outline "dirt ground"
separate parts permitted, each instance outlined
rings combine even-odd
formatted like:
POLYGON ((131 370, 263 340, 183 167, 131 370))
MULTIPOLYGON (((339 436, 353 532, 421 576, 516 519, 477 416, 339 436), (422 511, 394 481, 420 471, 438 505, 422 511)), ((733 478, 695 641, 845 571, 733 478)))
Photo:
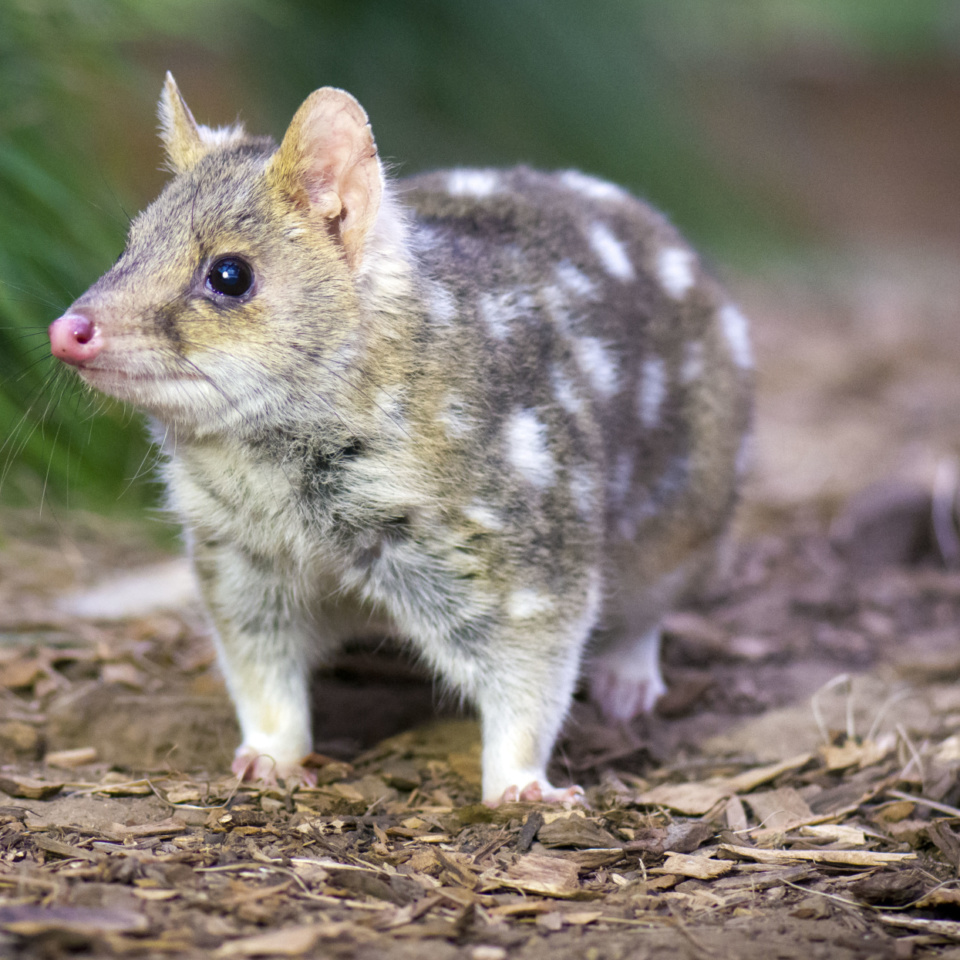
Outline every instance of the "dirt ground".
POLYGON ((577 702, 555 756, 554 780, 586 785, 589 809, 513 804, 492 811, 479 804, 478 730, 394 649, 349 649, 316 685, 317 788, 256 791, 226 775, 238 734, 182 564, 147 546, 142 531, 86 516, 21 511, 0 516, 0 953, 12 957, 326 957, 500 960, 655 958, 960 958, 960 543, 956 520, 960 426, 960 281, 951 261, 900 257, 733 283, 754 319, 759 371, 756 461, 726 565, 697 606, 672 614, 666 625, 665 670, 670 688, 655 714, 621 730, 602 727, 588 702, 577 702))

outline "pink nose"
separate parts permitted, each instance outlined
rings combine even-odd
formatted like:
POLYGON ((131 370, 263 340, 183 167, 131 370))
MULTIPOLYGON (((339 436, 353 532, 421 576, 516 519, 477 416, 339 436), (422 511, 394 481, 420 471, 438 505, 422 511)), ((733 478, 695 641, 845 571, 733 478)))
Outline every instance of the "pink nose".
POLYGON ((67 313, 51 323, 48 331, 53 355, 71 365, 80 366, 96 357, 102 349, 103 342, 96 324, 85 314, 78 311, 67 313))

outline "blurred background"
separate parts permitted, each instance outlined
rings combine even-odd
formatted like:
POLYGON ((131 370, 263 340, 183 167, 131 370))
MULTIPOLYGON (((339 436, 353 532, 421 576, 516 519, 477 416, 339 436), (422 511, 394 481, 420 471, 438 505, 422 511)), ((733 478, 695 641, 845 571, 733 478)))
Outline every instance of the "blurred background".
POLYGON ((300 101, 317 86, 332 84, 354 92, 370 114, 381 153, 400 175, 455 164, 530 164, 546 168, 575 167, 620 182, 663 209, 709 258, 753 316, 760 367, 756 473, 750 498, 774 513, 809 503, 827 514, 854 491, 890 476, 927 480, 952 460, 960 429, 960 307, 960 5, 953 0, 528 0, 150 0, 2 0, 0 21, 0 503, 37 509, 42 502, 132 515, 159 499, 140 417, 82 392, 49 356, 45 326, 110 265, 122 248, 127 220, 156 194, 165 179, 156 137, 155 105, 165 69, 172 69, 198 121, 216 125, 242 118, 250 130, 280 137, 300 101))

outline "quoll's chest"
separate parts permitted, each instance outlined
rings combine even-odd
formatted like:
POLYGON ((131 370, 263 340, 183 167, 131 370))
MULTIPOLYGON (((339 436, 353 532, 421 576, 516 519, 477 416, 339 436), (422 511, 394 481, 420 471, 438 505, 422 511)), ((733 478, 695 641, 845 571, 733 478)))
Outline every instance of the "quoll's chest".
POLYGON ((250 556, 258 557, 293 571, 315 563, 322 551, 332 552, 333 542, 318 536, 318 516, 305 492, 309 479, 309 466, 305 460, 273 456, 235 444, 212 443, 193 445, 172 455, 165 467, 172 505, 202 540, 234 544, 250 556))
POLYGON ((379 556, 382 546, 407 537, 410 516, 418 506, 431 499, 425 490, 423 465, 410 455, 409 445, 384 442, 382 437, 362 439, 333 431, 321 424, 303 441, 280 435, 250 443, 225 443, 221 441, 183 446, 171 455, 165 467, 172 505, 202 541, 233 545, 249 557, 263 561, 306 584, 323 580, 333 590, 339 581, 358 581, 379 556))

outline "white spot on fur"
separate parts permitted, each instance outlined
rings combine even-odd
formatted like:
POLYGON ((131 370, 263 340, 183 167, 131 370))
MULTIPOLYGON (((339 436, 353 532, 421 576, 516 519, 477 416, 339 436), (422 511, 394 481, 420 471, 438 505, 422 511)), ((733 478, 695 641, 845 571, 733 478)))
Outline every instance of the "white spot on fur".
POLYGON ((662 404, 666 397, 667 390, 666 375, 666 365, 660 357, 649 357, 643 362, 638 390, 638 410, 642 423, 650 429, 659 425, 662 404))
POLYGON ((426 252, 434 249, 440 245, 442 241, 439 231, 428 225, 423 223, 417 223, 411 232, 410 236, 413 249, 419 252, 426 252))
POLYGON ((568 297, 558 286, 548 285, 541 288, 541 296, 549 315, 561 333, 569 335, 573 332, 573 319, 570 311, 568 297))
POLYGON ((619 186, 575 170, 567 170, 560 175, 561 182, 569 188, 589 198, 599 200, 623 200, 627 193, 619 186))
POLYGON ((502 340, 506 339, 510 332, 509 325, 510 318, 505 311, 501 302, 502 295, 498 294, 484 293, 478 300, 478 312, 482 320, 491 334, 495 339, 502 340))
POLYGON ((560 286, 574 296, 592 300, 597 298, 598 294, 597 284, 580 269, 568 261, 564 260, 557 264, 555 271, 556 278, 560 286))
POLYGON ((505 426, 505 437, 507 445, 507 459, 524 479, 535 486, 543 488, 552 484, 555 476, 556 464, 547 444, 547 428, 537 417, 533 410, 525 409, 517 409, 511 415, 505 426))
POLYGON ((536 301, 528 288, 518 287, 495 293, 483 293, 478 300, 478 310, 481 318, 492 335, 499 340, 506 339, 510 332, 510 325, 517 320, 527 317, 536 309, 536 301))
POLYGON ((681 367, 680 374, 681 381, 685 384, 689 384, 700 378, 704 369, 704 347, 701 341, 697 340, 685 344, 684 357, 681 367))
POLYGON ((577 416, 583 412, 583 401, 578 395, 574 385, 570 380, 558 367, 554 366, 551 372, 551 378, 555 398, 563 409, 572 416, 577 416))
POLYGON ((490 196, 498 189, 499 181, 498 175, 494 171, 484 170, 458 169, 450 172, 447 183, 448 192, 455 196, 468 196, 480 198, 490 196))
POLYGON ((632 281, 635 277, 635 271, 624 245, 603 222, 596 221, 589 227, 588 240, 590 245, 605 271, 614 278, 626 282, 632 281))
POLYGON ((432 283, 428 290, 428 308, 430 316, 434 321, 443 324, 449 324, 458 316, 458 309, 456 299, 450 291, 439 283, 432 283))
POLYGON ((402 400, 405 390, 401 385, 392 385, 378 390, 373 399, 374 406, 379 422, 381 434, 385 436, 399 436, 406 433, 406 424, 402 400))
POLYGON ((576 339, 573 343, 574 352, 579 369, 586 375, 596 393, 604 399, 608 399, 616 393, 619 388, 619 375, 616 362, 603 342, 597 338, 585 337, 576 339))
POLYGON ((448 436, 454 439, 459 439, 469 434, 475 426, 475 420, 470 414, 463 399, 457 395, 451 394, 445 398, 437 419, 443 425, 448 436))
POLYGON ((511 592, 507 599, 507 614, 512 619, 530 619, 551 611, 554 607, 554 601, 550 596, 529 588, 518 588, 511 592))
POLYGON ((658 252, 656 269, 658 277, 662 287, 669 296, 676 300, 682 299, 693 285, 695 280, 695 274, 694 269, 696 261, 693 252, 683 247, 665 247, 658 252))
POLYGON ((474 501, 463 508, 462 512, 465 517, 479 526, 491 531, 499 531, 503 530, 504 526, 502 519, 487 505, 478 501, 474 501))
POLYGON ((729 346, 732 357, 737 365, 744 369, 749 369, 754 365, 747 320, 736 306, 729 304, 721 308, 718 315, 721 325, 729 346))

